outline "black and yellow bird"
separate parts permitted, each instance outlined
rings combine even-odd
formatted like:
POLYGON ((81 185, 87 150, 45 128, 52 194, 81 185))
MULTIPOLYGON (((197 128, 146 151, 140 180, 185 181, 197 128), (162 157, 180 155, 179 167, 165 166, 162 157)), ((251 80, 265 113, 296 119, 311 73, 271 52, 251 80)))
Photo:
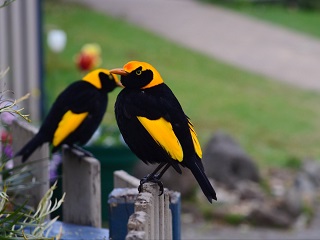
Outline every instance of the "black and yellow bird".
POLYGON ((33 152, 44 143, 49 142, 52 146, 52 152, 56 151, 64 144, 79 149, 87 155, 90 154, 79 147, 79 146, 84 145, 91 137, 101 122, 106 111, 108 100, 108 93, 115 89, 118 86, 122 85, 115 74, 111 74, 107 69, 96 69, 84 76, 82 80, 72 83, 58 96, 41 126, 37 134, 19 151, 14 156, 22 156, 22 162, 26 161, 33 152))
POLYGON ((121 75, 121 82, 124 88, 118 95, 115 105, 115 110, 116 120, 121 133, 125 141, 129 147, 144 163, 159 164, 155 171, 143 178, 139 187, 139 192, 144 183, 149 181, 159 183, 161 195, 163 192, 163 187, 160 178, 171 165, 178 173, 182 173, 179 165, 190 169, 208 200, 212 203, 212 199, 216 200, 216 194, 204 171, 203 165, 201 161, 202 151, 193 126, 189 119, 185 114, 179 102, 171 90, 164 82, 158 71, 148 63, 136 61, 132 61, 125 64, 123 68, 110 70, 110 72, 121 75))

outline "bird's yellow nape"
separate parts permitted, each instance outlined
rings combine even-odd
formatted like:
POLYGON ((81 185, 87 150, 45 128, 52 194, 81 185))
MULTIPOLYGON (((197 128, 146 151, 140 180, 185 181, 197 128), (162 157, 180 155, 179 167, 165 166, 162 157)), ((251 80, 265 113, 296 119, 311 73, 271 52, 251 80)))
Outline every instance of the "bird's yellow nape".
POLYGON ((109 76, 110 80, 112 80, 111 73, 115 81, 118 86, 123 87, 120 82, 119 78, 113 73, 112 74, 109 70, 100 68, 100 69, 93 70, 83 77, 83 80, 88 82, 95 86, 96 88, 101 89, 102 87, 101 81, 99 77, 99 73, 102 72, 109 76))

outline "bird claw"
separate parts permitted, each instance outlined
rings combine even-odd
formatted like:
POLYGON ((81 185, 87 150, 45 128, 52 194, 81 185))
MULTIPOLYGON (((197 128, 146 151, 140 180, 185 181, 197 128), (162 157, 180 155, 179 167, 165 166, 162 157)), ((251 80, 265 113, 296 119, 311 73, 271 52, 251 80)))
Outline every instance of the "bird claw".
POLYGON ((159 190, 160 192, 158 196, 161 196, 162 195, 164 191, 164 187, 162 182, 159 179, 157 175, 153 176, 155 175, 148 175, 140 180, 140 184, 138 188, 139 194, 142 190, 142 187, 144 183, 149 182, 157 183, 160 189, 159 190))

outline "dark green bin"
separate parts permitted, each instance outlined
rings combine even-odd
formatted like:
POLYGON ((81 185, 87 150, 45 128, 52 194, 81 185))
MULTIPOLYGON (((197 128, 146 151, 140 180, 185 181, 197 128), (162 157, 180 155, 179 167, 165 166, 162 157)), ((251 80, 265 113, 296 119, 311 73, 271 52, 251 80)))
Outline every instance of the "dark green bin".
POLYGON ((93 154, 95 158, 99 160, 101 165, 101 193, 102 221, 105 223, 108 219, 108 197, 109 193, 113 190, 113 172, 117 170, 123 170, 131 174, 134 166, 138 160, 138 159, 131 151, 128 147, 124 146, 115 146, 111 147, 99 146, 86 146, 85 149, 89 151, 93 154))

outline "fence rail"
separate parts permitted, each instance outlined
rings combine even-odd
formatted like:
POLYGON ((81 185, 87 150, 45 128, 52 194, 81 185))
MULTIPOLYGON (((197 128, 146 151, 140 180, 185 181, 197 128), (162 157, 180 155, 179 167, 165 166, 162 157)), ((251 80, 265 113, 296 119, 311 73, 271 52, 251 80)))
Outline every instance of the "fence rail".
POLYGON ((158 196, 159 192, 158 185, 154 183, 147 183, 143 185, 143 189, 141 193, 137 197, 134 207, 134 213, 130 217, 128 223, 128 233, 125 239, 137 239, 141 240, 146 239, 163 239, 172 240, 172 220, 171 211, 169 207, 169 195, 167 189, 162 196, 158 196))
MULTIPOLYGON (((94 158, 84 156, 81 152, 67 148, 63 148, 62 160, 63 164, 63 174, 62 178, 63 186, 62 191, 66 193, 65 201, 63 205, 63 218, 64 222, 97 227, 101 227, 101 200, 100 177, 100 162, 94 158)), ((34 162, 35 166, 33 169, 34 180, 42 184, 40 184, 28 190, 28 193, 31 197, 28 203, 32 207, 36 208, 39 202, 49 188, 49 148, 48 144, 45 144, 33 153, 28 160, 28 162, 34 162)), ((14 121, 11 126, 13 141, 13 149, 16 153, 28 141, 36 134, 37 129, 26 122, 22 121, 14 121)), ((19 157, 14 159, 15 165, 21 164, 21 158, 19 157)))
MULTIPOLYGON (((169 191, 166 188, 163 195, 159 196, 159 185, 152 183, 147 183, 143 185, 142 192, 138 193, 139 180, 124 171, 114 171, 114 189, 109 196, 109 217, 110 239, 138 239, 180 239, 180 193, 169 191)), ((84 156, 81 152, 64 146, 62 155, 63 169, 62 179, 63 183, 63 192, 67 192, 63 206, 63 222, 96 227, 101 228, 101 202, 100 163, 97 159, 84 156)), ((48 179, 49 153, 49 146, 45 144, 31 155, 28 161, 41 165, 41 167, 36 167, 34 174, 36 180, 44 183, 41 187, 37 186, 31 191, 34 197, 34 207, 36 206, 49 187, 48 179)), ((26 142, 36 134, 37 129, 25 122, 15 121, 11 127, 13 138, 13 147, 15 152, 21 148, 26 142)), ((16 164, 22 163, 19 158, 15 160, 16 164)))
POLYGON ((180 239, 180 193, 165 189, 164 194, 159 197, 159 186, 154 183, 146 183, 143 185, 142 192, 138 194, 137 187, 141 184, 139 180, 123 171, 114 171, 114 189, 109 196, 109 206, 110 218, 109 222, 110 234, 110 238, 115 239, 128 239, 132 240, 153 239, 180 239), (127 226, 121 225, 124 222, 128 222, 127 226))
POLYGON ((8 84, 1 91, 9 90, 14 92, 14 96, 10 95, 8 97, 17 99, 28 93, 31 93, 29 100, 21 102, 20 106, 24 107, 26 112, 32 116, 32 121, 39 122, 41 113, 40 111, 42 102, 40 99, 40 93, 42 86, 42 57, 41 38, 42 34, 41 23, 41 0, 29 0, 27 1, 16 1, 5 7, 0 9, 0 34, 1 38, 0 43, 0 71, 3 71, 9 67, 10 71, 6 74, 5 78, 0 80, 8 84))

